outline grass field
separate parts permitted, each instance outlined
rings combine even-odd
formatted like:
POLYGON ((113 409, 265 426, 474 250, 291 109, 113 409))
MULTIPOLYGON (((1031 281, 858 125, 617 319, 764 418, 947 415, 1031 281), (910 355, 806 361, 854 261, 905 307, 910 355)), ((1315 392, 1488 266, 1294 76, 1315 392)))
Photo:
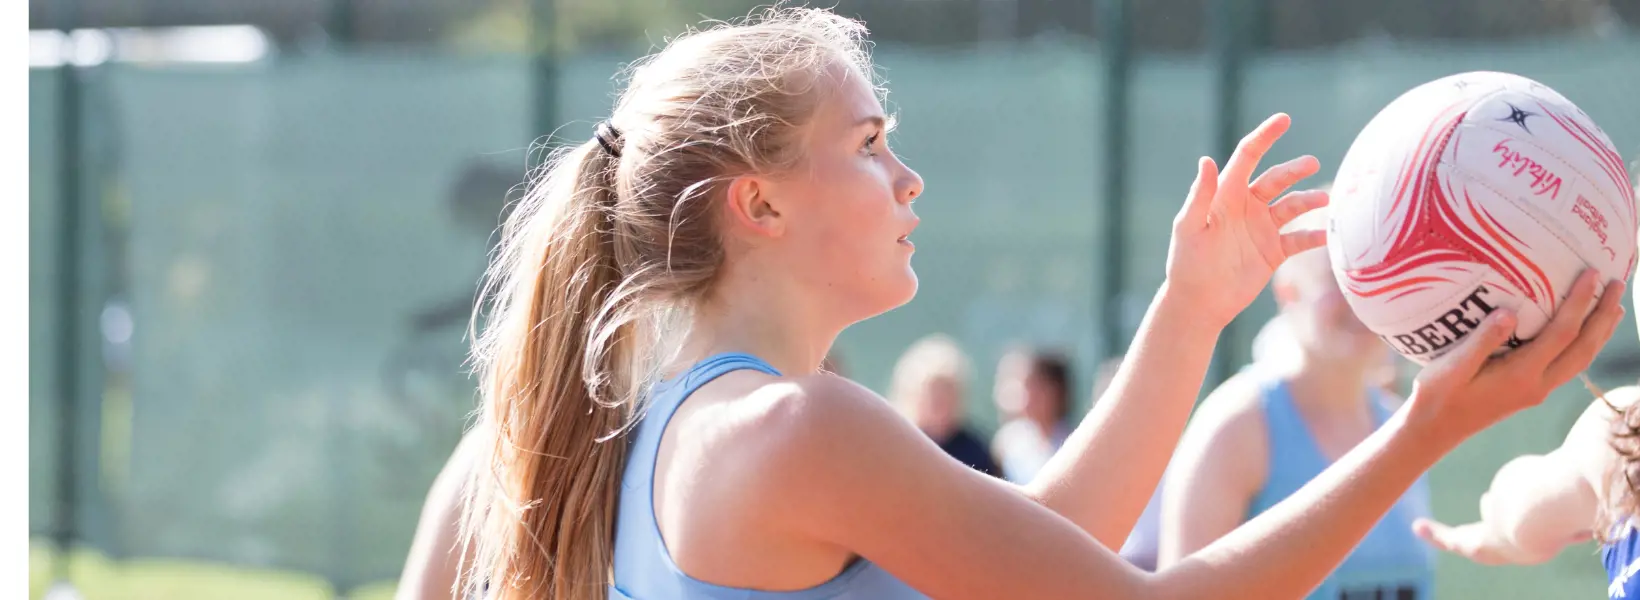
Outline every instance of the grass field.
MULTIPOLYGON (((305 574, 245 568, 186 561, 156 560, 130 560, 117 563, 94 551, 75 552, 70 565, 71 582, 86 600, 333 600, 392 600, 395 582, 383 582, 358 589, 345 596, 338 596, 325 581, 305 574)), ((53 553, 48 545, 33 543, 30 548, 29 569, 29 600, 40 600, 52 583, 53 553)))

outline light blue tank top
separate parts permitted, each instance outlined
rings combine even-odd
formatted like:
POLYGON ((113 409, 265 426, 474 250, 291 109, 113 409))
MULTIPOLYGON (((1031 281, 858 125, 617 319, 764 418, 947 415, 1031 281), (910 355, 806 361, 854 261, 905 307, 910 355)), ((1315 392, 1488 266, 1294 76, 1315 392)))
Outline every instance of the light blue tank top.
POLYGON ((778 371, 760 359, 744 354, 722 354, 703 360, 681 376, 655 384, 647 412, 629 436, 629 451, 621 488, 617 518, 613 584, 608 595, 613 600, 910 600, 927 598, 868 561, 858 559, 832 579, 811 589, 788 592, 770 592, 724 587, 696 580, 682 572, 674 563, 659 532, 652 503, 654 471, 662 434, 679 405, 701 386, 728 372, 749 369, 779 376, 778 371))
MULTIPOLYGON (((1416 518, 1428 516, 1431 512, 1427 480, 1421 478, 1370 532, 1340 566, 1309 596, 1307 600, 1430 600, 1433 592, 1434 558, 1432 550, 1412 533, 1411 524, 1416 518)), ((1249 507, 1248 520, 1267 510, 1319 475, 1330 463, 1322 453, 1297 409, 1285 380, 1272 376, 1264 385, 1262 404, 1268 430, 1269 456, 1267 481, 1249 507)), ((1390 412, 1376 392, 1368 397, 1378 425, 1387 421, 1390 412)))

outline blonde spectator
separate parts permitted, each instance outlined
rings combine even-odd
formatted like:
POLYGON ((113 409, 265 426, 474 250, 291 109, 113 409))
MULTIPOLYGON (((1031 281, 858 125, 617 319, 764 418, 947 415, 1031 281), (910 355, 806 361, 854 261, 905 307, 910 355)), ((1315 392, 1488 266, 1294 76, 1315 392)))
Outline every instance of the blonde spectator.
POLYGON ((965 399, 971 380, 971 366, 967 357, 953 339, 946 335, 936 334, 924 338, 913 344, 897 362, 889 395, 896 407, 920 430, 951 456, 964 464, 992 476, 1001 476, 1000 469, 983 442, 966 426, 965 399))

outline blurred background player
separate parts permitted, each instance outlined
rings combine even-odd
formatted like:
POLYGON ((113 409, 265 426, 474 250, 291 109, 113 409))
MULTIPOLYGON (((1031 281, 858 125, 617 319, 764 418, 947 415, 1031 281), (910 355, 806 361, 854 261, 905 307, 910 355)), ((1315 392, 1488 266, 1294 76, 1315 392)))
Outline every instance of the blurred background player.
MULTIPOLYGON (((1210 395, 1194 418, 1169 469, 1162 506, 1159 563, 1165 568, 1226 534, 1298 490, 1387 421, 1399 401, 1385 390, 1382 379, 1389 349, 1355 317, 1340 292, 1325 249, 1296 254, 1278 269, 1271 285, 1281 314, 1261 338, 1260 361, 1232 378, 1210 395)), ((1331 576, 1309 596, 1314 600, 1362 597, 1372 598, 1427 599, 1432 595, 1433 554, 1410 533, 1410 524, 1430 512, 1427 485, 1420 479, 1331 576)), ((1297 227, 1325 226, 1324 209, 1294 222, 1297 227)))
MULTIPOLYGON (((1281 315, 1277 314, 1266 322, 1255 336, 1251 351, 1251 360, 1245 370, 1264 370, 1278 374, 1291 369, 1302 360, 1303 349, 1294 338, 1291 330, 1281 315)), ((1156 568, 1159 549, 1162 505, 1167 480, 1166 476, 1157 488, 1150 501, 1120 552, 1123 557, 1136 566, 1150 571, 1156 568)), ((1395 401, 1399 395, 1397 377, 1402 360, 1386 346, 1384 364, 1368 373, 1368 380, 1377 384, 1389 393, 1384 400, 1395 401)), ((1100 385, 1109 385, 1107 380, 1100 385)))

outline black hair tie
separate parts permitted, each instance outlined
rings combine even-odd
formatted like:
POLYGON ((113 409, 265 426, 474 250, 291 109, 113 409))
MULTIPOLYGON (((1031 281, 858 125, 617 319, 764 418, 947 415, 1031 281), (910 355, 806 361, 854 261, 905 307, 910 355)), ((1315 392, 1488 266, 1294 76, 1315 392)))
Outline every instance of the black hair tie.
POLYGON ((594 137, 603 150, 616 159, 621 157, 620 146, 620 132, 616 129, 606 120, 598 123, 594 131, 594 137))

